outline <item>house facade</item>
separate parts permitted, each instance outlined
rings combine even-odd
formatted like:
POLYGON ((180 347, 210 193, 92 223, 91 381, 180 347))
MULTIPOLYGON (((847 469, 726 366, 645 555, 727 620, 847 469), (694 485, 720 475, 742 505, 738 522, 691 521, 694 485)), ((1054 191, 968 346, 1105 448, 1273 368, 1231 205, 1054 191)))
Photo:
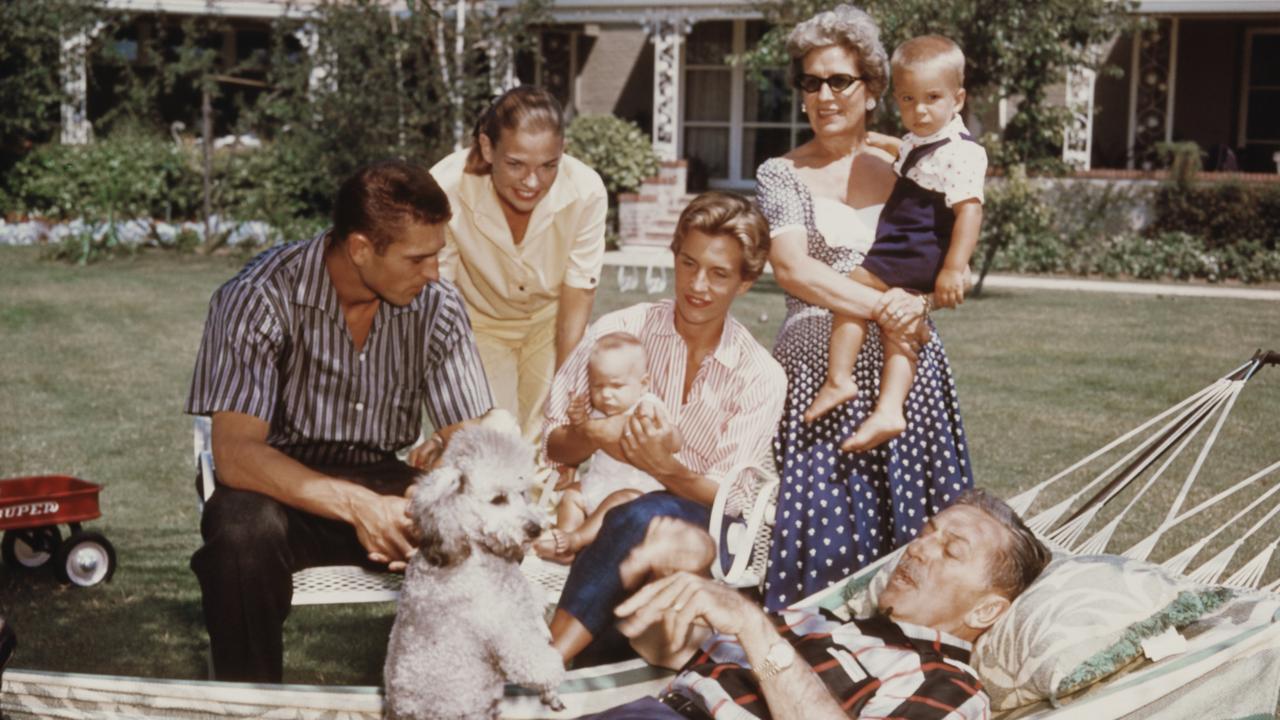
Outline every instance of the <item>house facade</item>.
MULTIPOLYGON (((690 190, 709 187, 750 190, 756 165, 805 141, 810 133, 781 69, 767 73, 762 83, 726 58, 750 49, 768 28, 751 0, 555 0, 551 7, 553 22, 541 31, 538 51, 519 59, 509 76, 550 88, 573 114, 612 114, 635 122, 652 136, 655 150, 664 161, 685 160, 690 190)), ((1064 139, 1063 157, 1079 168, 1149 169, 1155 164, 1157 147, 1165 142, 1196 142, 1204 152, 1206 168, 1275 174, 1280 146, 1280 0, 1141 0, 1137 11, 1149 20, 1141 32, 1119 36, 1096 52, 1121 72, 1116 76, 1084 70, 1069 73, 1060 95, 1077 117, 1064 139)), ((222 47, 229 64, 265 43, 267 22, 285 13, 304 16, 316 0, 107 0, 110 8, 172 18, 215 13, 232 21, 222 47)), ((68 86, 81 98, 64 108, 64 140, 77 141, 87 136, 88 113, 83 69, 69 63, 68 86)), ((973 118, 976 125, 995 130, 1014 110, 1009 102, 999 102, 991 117, 973 118)), ((124 48, 145 46, 144 38, 123 38, 124 48)), ((512 7, 516 0, 496 0, 487 9, 512 7)), ((74 56, 75 38, 68 41, 69 58, 74 56)))

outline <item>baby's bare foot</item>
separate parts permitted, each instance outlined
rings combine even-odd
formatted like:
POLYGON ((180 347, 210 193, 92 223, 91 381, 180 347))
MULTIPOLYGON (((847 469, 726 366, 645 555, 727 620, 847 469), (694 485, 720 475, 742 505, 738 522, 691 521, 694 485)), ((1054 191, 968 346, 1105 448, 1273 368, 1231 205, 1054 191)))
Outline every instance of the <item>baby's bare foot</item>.
POLYGON ((900 435, 906 429, 906 422, 901 410, 883 410, 878 408, 865 419, 854 435, 842 443, 841 449, 848 452, 862 452, 876 447, 900 435))
POLYGON ((803 414, 803 422, 811 423, 819 419, 840 405, 856 397, 857 393, 857 384, 850 378, 841 381, 829 377, 818 392, 813 401, 803 414))
POLYGON ((576 554, 573 547, 571 534, 558 529, 550 529, 544 533, 532 543, 532 548, 535 554, 541 559, 561 564, 571 564, 576 554))

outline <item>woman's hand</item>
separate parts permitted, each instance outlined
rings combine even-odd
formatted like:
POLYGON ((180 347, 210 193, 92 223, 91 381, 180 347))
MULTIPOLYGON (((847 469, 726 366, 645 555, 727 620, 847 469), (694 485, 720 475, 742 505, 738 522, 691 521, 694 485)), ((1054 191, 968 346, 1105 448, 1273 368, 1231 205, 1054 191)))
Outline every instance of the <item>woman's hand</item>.
POLYGON ((926 321, 927 315, 927 300, 899 288, 892 288, 883 293, 873 312, 873 318, 881 330, 883 343, 894 345, 914 361, 920 349, 929 342, 932 333, 926 321))

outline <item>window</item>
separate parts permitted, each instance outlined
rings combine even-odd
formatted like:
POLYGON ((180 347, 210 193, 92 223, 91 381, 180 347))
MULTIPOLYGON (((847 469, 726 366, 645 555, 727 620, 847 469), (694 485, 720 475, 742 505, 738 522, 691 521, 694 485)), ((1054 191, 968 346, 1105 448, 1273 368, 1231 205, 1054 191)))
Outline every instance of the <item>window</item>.
POLYGON ((1253 29, 1247 33, 1245 46, 1246 64, 1240 124, 1240 146, 1255 144, 1280 145, 1280 28, 1274 29, 1253 29))
POLYGON ((795 93, 788 85, 785 69, 769 70, 762 82, 741 68, 727 64, 727 56, 741 53, 756 44, 768 27, 762 21, 705 21, 695 25, 686 40, 683 92, 683 156, 689 159, 691 190, 706 187, 750 189, 753 185, 755 168, 765 160, 784 153, 810 137, 808 124, 799 114, 795 93))

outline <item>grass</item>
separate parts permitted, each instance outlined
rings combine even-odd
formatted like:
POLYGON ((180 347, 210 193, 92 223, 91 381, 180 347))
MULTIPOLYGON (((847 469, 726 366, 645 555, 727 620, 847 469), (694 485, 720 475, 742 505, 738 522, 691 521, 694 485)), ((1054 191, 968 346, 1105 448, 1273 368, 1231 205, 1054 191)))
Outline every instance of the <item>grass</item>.
MULTIPOLYGON (((102 518, 88 524, 115 543, 120 565, 113 581, 89 590, 62 586, 48 573, 21 573, 0 567, 0 611, 21 635, 17 667, 158 677, 203 678, 207 655, 197 585, 186 564, 199 542, 190 455, 190 422, 181 412, 210 293, 242 264, 238 259, 146 254, 82 268, 40 261, 31 248, 0 248, 0 478, 57 472, 103 483, 102 518)), ((1280 303, 1050 292, 990 291, 983 297, 937 317, 956 375, 978 483, 1007 496, 1044 478, 1236 367, 1258 347, 1280 348, 1280 303)), ((286 681, 307 683, 377 684, 391 615, 389 605, 371 607, 299 608, 286 625, 286 681)), ((1276 459, 1280 371, 1268 368, 1245 391, 1209 464, 1217 485, 1235 481, 1276 459)), ((784 315, 781 293, 767 281, 736 303, 734 312, 769 346, 784 315)), ((597 313, 649 298, 641 292, 619 293, 610 270, 597 303, 597 313)))

